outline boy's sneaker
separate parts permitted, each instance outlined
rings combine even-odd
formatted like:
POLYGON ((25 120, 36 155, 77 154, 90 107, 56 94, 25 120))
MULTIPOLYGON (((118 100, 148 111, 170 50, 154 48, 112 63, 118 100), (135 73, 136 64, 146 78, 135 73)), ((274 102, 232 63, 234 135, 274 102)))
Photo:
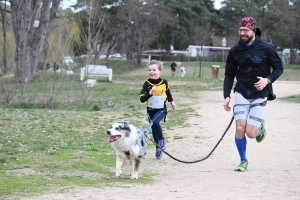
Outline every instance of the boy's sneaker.
POLYGON ((163 151, 164 150, 166 149, 166 140, 164 139, 160 140, 159 141, 159 145, 163 151))
POLYGON ((263 141, 266 136, 265 121, 263 118, 262 123, 262 127, 261 134, 260 135, 256 137, 256 141, 259 143, 263 141))
POLYGON ((243 172, 247 170, 248 162, 249 161, 241 161, 241 163, 237 166, 236 166, 234 170, 237 171, 239 171, 243 172))
POLYGON ((156 154, 155 152, 156 159, 161 159, 162 155, 162 153, 161 149, 156 149, 156 154))

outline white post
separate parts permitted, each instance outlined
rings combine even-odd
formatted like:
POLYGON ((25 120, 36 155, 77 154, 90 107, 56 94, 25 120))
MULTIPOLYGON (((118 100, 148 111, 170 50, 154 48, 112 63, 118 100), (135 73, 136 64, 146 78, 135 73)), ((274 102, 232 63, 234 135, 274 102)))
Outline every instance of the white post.
MULTIPOLYGON (((222 46, 225 47, 227 46, 227 41, 225 37, 222 39, 222 46)), ((223 50, 222 62, 224 62, 224 47, 223 50)))

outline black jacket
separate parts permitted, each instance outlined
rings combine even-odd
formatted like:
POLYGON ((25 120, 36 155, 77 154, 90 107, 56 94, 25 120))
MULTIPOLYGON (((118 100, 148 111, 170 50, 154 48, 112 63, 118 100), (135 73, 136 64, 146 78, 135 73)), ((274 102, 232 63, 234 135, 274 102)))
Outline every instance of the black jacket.
POLYGON ((264 78, 268 78, 272 83, 279 78, 279 77, 283 72, 283 67, 282 62, 275 49, 273 45, 264 41, 257 35, 254 42, 249 49, 243 44, 239 43, 230 49, 227 59, 226 63, 225 76, 223 87, 223 92, 224 98, 230 97, 230 94, 234 81, 235 76, 237 81, 234 88, 234 92, 238 92, 242 94, 246 99, 252 99, 268 97, 269 100, 272 100, 276 97, 273 93, 272 84, 267 85, 262 91, 258 91, 253 85, 258 81, 257 76, 260 76, 264 78))

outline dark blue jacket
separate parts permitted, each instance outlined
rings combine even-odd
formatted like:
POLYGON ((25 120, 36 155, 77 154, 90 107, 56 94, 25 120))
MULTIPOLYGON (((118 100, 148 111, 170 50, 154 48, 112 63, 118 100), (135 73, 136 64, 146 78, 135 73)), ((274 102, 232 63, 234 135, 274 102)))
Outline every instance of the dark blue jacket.
POLYGON ((234 81, 235 77, 237 81, 234 88, 234 92, 238 92, 242 94, 246 99, 252 99, 268 97, 269 100, 273 100, 271 96, 275 97, 273 93, 272 84, 267 85, 262 91, 258 91, 254 86, 254 83, 258 82, 257 76, 260 76, 264 78, 268 78, 272 83, 279 78, 279 77, 283 72, 283 67, 282 62, 273 45, 264 41, 257 35, 254 42, 249 49, 243 44, 239 43, 230 49, 227 59, 226 63, 225 76, 223 87, 223 92, 224 98, 230 97, 230 93, 233 86, 234 81))

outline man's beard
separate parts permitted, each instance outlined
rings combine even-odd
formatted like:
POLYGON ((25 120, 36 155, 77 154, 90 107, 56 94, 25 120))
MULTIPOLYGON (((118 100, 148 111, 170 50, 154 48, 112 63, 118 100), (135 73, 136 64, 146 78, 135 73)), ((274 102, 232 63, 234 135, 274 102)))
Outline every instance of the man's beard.
POLYGON ((240 35, 240 43, 244 44, 244 45, 248 44, 252 41, 253 37, 253 33, 251 36, 249 36, 247 40, 243 40, 241 37, 240 35))

